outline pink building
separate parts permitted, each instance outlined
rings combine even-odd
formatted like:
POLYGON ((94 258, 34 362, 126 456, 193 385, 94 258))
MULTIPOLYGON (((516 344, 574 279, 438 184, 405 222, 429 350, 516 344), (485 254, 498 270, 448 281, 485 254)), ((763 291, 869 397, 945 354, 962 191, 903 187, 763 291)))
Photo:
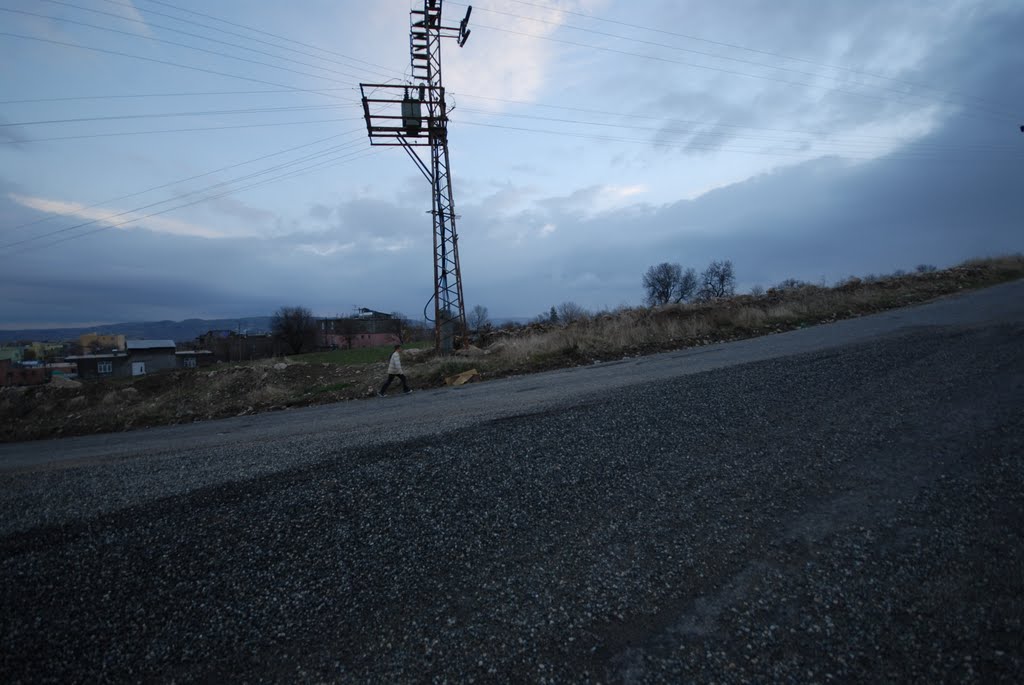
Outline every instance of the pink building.
POLYGON ((400 336, 402 323, 400 319, 391 315, 362 308, 358 316, 344 318, 324 319, 319 320, 321 343, 323 347, 349 349, 371 347, 398 344, 401 340, 400 336))

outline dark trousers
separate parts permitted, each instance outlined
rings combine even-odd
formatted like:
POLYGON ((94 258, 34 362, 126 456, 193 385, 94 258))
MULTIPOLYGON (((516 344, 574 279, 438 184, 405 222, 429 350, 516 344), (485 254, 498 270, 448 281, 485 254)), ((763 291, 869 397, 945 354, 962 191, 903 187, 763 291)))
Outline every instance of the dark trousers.
POLYGON ((404 374, 389 374, 387 379, 383 385, 380 391, 381 395, 385 393, 390 385, 393 379, 397 377, 402 382, 403 391, 408 391, 409 389, 406 382, 406 378, 404 374))

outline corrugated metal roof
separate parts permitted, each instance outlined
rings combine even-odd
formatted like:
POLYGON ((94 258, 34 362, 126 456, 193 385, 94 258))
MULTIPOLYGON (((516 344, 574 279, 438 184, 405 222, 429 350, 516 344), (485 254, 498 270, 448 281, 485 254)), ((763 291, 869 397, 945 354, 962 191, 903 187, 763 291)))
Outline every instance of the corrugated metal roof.
POLYGON ((176 346, 173 340, 127 340, 126 345, 128 350, 158 349, 167 348, 175 348, 176 346))

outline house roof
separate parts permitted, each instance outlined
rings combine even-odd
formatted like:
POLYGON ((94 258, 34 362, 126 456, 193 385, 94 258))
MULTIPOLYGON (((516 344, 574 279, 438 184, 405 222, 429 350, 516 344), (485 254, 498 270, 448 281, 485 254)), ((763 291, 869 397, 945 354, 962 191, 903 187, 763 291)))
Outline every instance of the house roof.
POLYGON ((189 356, 194 355, 211 355, 214 353, 209 350, 186 350, 184 351, 178 351, 174 354, 179 355, 189 356))
POLYGON ((166 348, 175 348, 176 346, 173 340, 129 340, 125 342, 127 350, 161 349, 166 348))

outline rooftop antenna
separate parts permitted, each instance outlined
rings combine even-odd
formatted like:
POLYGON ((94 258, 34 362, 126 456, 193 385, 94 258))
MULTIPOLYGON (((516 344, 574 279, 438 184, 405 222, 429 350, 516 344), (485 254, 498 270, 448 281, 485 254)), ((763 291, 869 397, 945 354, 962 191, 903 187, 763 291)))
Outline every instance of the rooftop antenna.
POLYGON ((459 262, 447 134, 447 107, 441 69, 441 38, 455 38, 460 47, 464 46, 470 34, 468 24, 472 8, 468 7, 465 16, 458 26, 447 26, 442 23, 442 0, 423 0, 423 9, 410 11, 410 49, 413 85, 360 84, 364 113, 371 145, 401 146, 433 188, 432 210, 434 263, 435 349, 441 355, 451 354, 457 339, 466 335, 466 319, 459 262), (430 159, 425 161, 418 151, 419 147, 429 147, 430 159))

